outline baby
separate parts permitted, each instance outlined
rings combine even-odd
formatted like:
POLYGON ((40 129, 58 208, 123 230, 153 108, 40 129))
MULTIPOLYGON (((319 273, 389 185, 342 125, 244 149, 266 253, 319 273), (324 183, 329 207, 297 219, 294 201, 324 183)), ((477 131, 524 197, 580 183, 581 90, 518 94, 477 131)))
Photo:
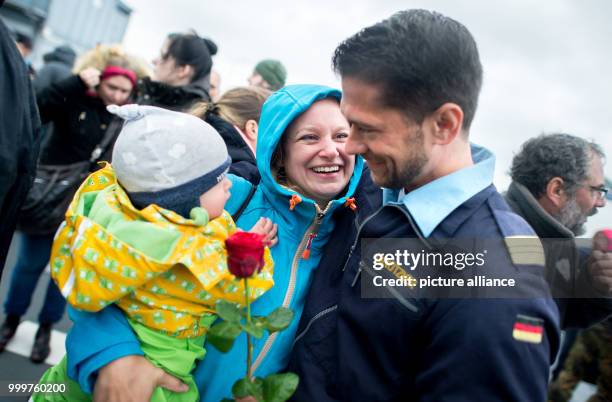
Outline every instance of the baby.
MULTIPOLYGON (((197 388, 191 376, 196 360, 204 358, 205 333, 216 319, 215 308, 217 299, 244 304, 244 289, 241 281, 236 280, 227 268, 225 241, 237 228, 224 206, 230 195, 231 183, 226 176, 231 161, 223 140, 211 126, 196 117, 149 106, 128 105, 120 107, 112 105, 107 110, 127 120, 113 149, 112 163, 90 175, 79 189, 54 240, 50 262, 52 276, 71 305, 81 310, 97 311, 114 302, 127 316, 129 323, 138 337, 146 358, 189 385, 189 392, 178 394, 157 387, 151 401, 198 401, 197 388)), ((68 383, 68 394, 43 396, 47 400, 90 401, 91 396, 83 392, 77 383, 69 379, 65 359, 45 373, 40 383, 68 383)), ((251 301, 260 296, 273 285, 270 253, 266 248, 264 268, 248 282, 251 301)), ((263 218, 250 231, 266 235, 267 242, 275 242, 276 225, 263 218)), ((44 400, 36 395, 33 400, 44 400)))

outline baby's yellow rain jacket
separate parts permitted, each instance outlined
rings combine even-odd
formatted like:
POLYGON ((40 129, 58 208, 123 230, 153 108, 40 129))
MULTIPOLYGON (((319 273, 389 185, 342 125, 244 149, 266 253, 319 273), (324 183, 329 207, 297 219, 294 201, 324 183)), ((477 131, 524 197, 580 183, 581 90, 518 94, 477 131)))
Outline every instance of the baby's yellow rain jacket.
MULTIPOLYGON (((140 210, 135 208, 117 181, 111 165, 107 164, 104 168, 92 173, 80 187, 68 209, 65 221, 59 228, 54 241, 50 261, 51 275, 70 304, 76 308, 88 311, 97 311, 114 302, 132 319, 160 332, 181 338, 189 338, 202 335, 206 330, 199 320, 215 312, 216 301, 221 299, 241 304, 245 303, 243 282, 237 279, 229 272, 226 261, 225 239, 236 230, 235 223, 226 211, 219 217, 209 222, 207 213, 199 207, 192 210, 191 219, 186 219, 171 211, 152 205, 140 210)), ((252 301, 273 286, 273 263, 266 247, 264 268, 249 281, 250 296, 252 301)))

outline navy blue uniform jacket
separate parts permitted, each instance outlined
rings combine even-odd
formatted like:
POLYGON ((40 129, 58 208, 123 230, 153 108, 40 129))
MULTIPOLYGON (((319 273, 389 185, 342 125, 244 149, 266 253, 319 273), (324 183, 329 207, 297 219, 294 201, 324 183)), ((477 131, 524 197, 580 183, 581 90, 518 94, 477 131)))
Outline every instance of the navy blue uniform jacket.
MULTIPOLYGON (((346 224, 346 237, 338 236, 328 243, 326 255, 315 276, 301 320, 288 369, 300 375, 300 384, 293 401, 419 401, 424 402, 467 401, 545 401, 549 369, 557 350, 559 333, 559 313, 554 301, 548 297, 501 299, 413 299, 389 294, 387 298, 367 299, 361 297, 360 277, 368 274, 359 270, 360 241, 351 246, 349 239, 396 237, 421 238, 421 234, 406 209, 396 205, 386 205, 364 220, 362 215, 353 225, 346 224), (513 329, 519 315, 541 319, 543 334, 540 343, 531 343, 515 339, 513 329)), ((530 288, 525 291, 546 294, 543 267, 514 265, 503 239, 508 236, 533 235, 531 228, 510 209, 491 184, 457 208, 436 227, 430 238, 477 237, 499 242, 495 257, 497 269, 514 269, 517 277, 530 288)), ((366 202, 359 214, 368 214, 366 202)))

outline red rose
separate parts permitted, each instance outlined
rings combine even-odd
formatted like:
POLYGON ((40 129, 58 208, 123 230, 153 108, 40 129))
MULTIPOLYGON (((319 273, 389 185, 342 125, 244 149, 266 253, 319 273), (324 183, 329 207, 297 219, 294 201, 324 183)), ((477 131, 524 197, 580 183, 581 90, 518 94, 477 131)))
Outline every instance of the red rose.
POLYGON ((260 271, 264 264, 264 245, 263 241, 265 236, 261 234, 240 231, 235 233, 227 238, 225 242, 229 259, 227 259, 229 271, 238 278, 242 278, 251 277, 256 270, 260 271))

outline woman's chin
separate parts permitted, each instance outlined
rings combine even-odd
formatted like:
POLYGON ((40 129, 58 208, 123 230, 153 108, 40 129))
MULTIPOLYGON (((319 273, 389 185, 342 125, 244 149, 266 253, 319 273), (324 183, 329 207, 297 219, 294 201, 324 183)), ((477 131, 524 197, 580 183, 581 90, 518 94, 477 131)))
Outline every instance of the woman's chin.
POLYGON ((336 183, 328 183, 324 185, 317 187, 316 191, 313 191, 313 199, 320 200, 329 201, 338 197, 340 192, 346 187, 347 182, 338 182, 336 183))

